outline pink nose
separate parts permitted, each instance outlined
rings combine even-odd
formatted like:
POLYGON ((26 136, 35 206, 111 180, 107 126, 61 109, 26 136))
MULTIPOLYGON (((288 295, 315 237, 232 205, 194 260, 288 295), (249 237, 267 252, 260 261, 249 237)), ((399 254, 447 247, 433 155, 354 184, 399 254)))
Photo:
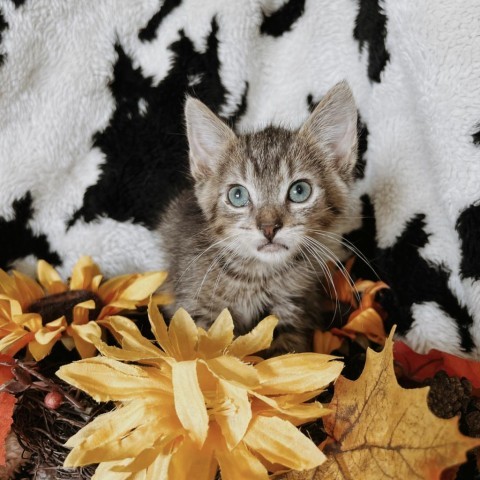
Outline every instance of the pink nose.
POLYGON ((265 237, 266 238, 271 242, 280 228, 282 227, 282 224, 278 223, 276 224, 261 224, 259 227, 260 229, 263 233, 265 237))

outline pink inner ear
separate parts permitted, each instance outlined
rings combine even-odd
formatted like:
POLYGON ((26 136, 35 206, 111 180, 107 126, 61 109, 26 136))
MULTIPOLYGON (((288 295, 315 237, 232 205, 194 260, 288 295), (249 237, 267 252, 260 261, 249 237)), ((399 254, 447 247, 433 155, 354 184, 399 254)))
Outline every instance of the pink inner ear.
POLYGON ((342 161, 349 161, 349 157, 352 155, 352 151, 356 144, 357 138, 357 127, 356 122, 349 121, 345 124, 338 125, 338 131, 332 140, 331 146, 333 150, 336 157, 342 161))
POLYGON ((190 161, 191 169, 194 176, 197 174, 202 175, 207 175, 211 173, 212 153, 209 153, 204 147, 204 146, 196 134, 194 134, 189 137, 190 161))

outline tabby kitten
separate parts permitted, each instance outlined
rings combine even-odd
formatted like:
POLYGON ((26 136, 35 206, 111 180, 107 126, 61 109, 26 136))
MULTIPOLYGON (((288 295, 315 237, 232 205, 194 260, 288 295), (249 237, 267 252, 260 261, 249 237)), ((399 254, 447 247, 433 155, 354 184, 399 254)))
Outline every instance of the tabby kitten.
POLYGON ((280 319, 272 349, 277 352, 310 350, 312 329, 319 326, 320 281, 325 282, 327 273, 325 262, 341 255, 340 236, 336 233, 345 220, 357 150, 357 111, 352 93, 346 82, 341 82, 331 89, 297 132, 271 126, 259 132, 237 135, 199 100, 187 98, 185 109, 191 173, 194 180, 194 190, 184 192, 170 205, 158 228, 167 259, 169 272, 168 287, 174 292, 176 300, 166 313, 171 314, 179 307, 185 308, 200 326, 208 327, 222 309, 228 307, 236 323, 236 333, 240 334, 251 329, 266 314, 275 314, 280 319))

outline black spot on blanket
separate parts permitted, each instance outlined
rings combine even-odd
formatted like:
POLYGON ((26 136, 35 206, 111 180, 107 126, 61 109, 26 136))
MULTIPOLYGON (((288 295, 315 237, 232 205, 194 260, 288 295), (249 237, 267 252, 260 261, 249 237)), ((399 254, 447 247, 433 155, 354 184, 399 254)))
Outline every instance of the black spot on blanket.
MULTIPOLYGON (((5 30, 8 28, 8 24, 3 16, 1 9, 0 12, 0 46, 1 44, 3 32, 5 30)), ((5 58, 5 54, 0 53, 0 67, 4 62, 5 58)))
POLYGON ((461 243, 462 258, 460 267, 462 278, 472 278, 476 280, 480 280, 480 245, 479 241, 480 235, 480 201, 475 204, 473 204, 461 212, 456 223, 456 229, 460 237, 461 243))
POLYGON ((380 82, 380 76, 386 65, 390 57, 389 53, 386 48, 385 41, 387 33, 387 18, 383 11, 379 0, 359 0, 359 8, 355 22, 355 26, 353 34, 354 38, 358 41, 360 50, 362 50, 365 44, 368 43, 368 75, 371 80, 376 82, 380 82))
POLYGON ((139 39, 143 41, 150 41, 156 38, 158 28, 164 19, 176 8, 181 4, 181 0, 165 0, 159 11, 154 15, 143 29, 141 29, 138 35, 139 39))
POLYGON ((247 83, 246 81, 244 91, 241 98, 240 103, 236 107, 236 109, 231 116, 225 119, 230 125, 234 127, 245 113, 247 108, 247 98, 249 87, 248 81, 247 83))
POLYGON ((278 37, 291 30, 294 23, 301 17, 304 12, 305 6, 305 0, 289 0, 276 11, 267 16, 265 13, 260 29, 261 33, 275 37, 278 37))
POLYGON ((427 244, 429 235, 425 231, 425 215, 417 214, 408 222, 404 231, 397 239, 392 247, 380 250, 376 263, 377 270, 380 276, 393 290, 397 298, 397 308, 389 316, 388 321, 389 325, 398 324, 398 333, 404 333, 410 328, 412 321, 411 307, 415 304, 434 302, 448 315, 452 318, 452 322, 456 324, 461 340, 461 349, 466 352, 471 352, 475 345, 470 332, 473 320, 466 308, 461 305, 448 287, 449 271, 444 265, 437 265, 427 261, 419 254, 419 250, 427 244))
POLYGON ((353 272, 356 278, 379 280, 375 274, 373 267, 378 255, 378 251, 375 240, 376 238, 376 220, 373 205, 368 195, 361 196, 362 208, 362 225, 359 229, 355 230, 344 236, 343 243, 347 249, 351 251, 351 254, 357 256, 353 268, 353 272))
MULTIPOLYGON (((473 139, 473 143, 476 145, 480 146, 480 129, 478 131, 472 135, 473 139)), ((477 125, 476 128, 480 128, 480 126, 480 125, 477 125)))
POLYGON ((16 8, 18 8, 24 4, 26 0, 11 0, 14 4, 16 8))
POLYGON ((213 19, 211 33, 207 40, 207 47, 204 53, 197 52, 189 38, 181 30, 179 39, 170 46, 173 56, 170 70, 164 79, 156 86, 150 77, 143 77, 141 69, 133 67, 132 61, 119 44, 116 48, 118 56, 110 87, 116 103, 116 109, 107 128, 95 135, 94 144, 107 155, 98 183, 88 188, 84 196, 83 206, 75 213, 69 224, 73 224, 81 218, 88 222, 100 216, 108 216, 119 221, 133 221, 153 229, 157 223, 159 214, 179 191, 189 185, 187 140, 184 131, 183 106, 186 94, 192 94, 207 104, 213 111, 217 111, 225 100, 226 92, 219 75, 217 24, 213 19))
POLYGON ((364 178, 366 165, 366 161, 365 154, 367 150, 368 146, 368 136, 369 132, 366 125, 358 113, 357 127, 358 139, 358 155, 357 162, 355 168, 355 178, 360 179, 364 178))
POLYGON ((34 234, 28 224, 33 215, 32 198, 29 191, 25 196, 20 199, 14 201, 12 205, 14 213, 12 221, 0 217, 0 268, 7 269, 11 266, 12 262, 28 255, 35 255, 38 259, 43 259, 56 266, 61 264, 61 260, 58 254, 51 251, 46 236, 34 234))

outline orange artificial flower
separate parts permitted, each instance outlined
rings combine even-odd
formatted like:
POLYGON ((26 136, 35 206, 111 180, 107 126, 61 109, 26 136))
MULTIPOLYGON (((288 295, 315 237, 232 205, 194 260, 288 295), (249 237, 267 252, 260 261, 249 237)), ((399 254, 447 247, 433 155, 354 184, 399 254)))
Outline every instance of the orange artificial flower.
MULTIPOLYGON (((10 275, 0 269, 0 351, 13 355, 26 346, 35 360, 39 361, 49 354, 54 344, 59 340, 69 349, 76 348, 82 358, 90 357, 97 351, 89 338, 93 337, 101 338, 102 330, 97 321, 124 310, 133 310, 139 305, 145 305, 151 295, 163 283, 167 274, 163 272, 152 272, 141 274, 130 274, 117 277, 102 283, 103 278, 98 267, 91 258, 83 255, 75 265, 69 283, 63 282, 57 271, 45 261, 40 260, 37 265, 37 274, 38 282, 19 272, 13 270, 10 275)), ((159 295, 154 298, 158 304, 168 303, 171 299, 166 295, 159 295)))

